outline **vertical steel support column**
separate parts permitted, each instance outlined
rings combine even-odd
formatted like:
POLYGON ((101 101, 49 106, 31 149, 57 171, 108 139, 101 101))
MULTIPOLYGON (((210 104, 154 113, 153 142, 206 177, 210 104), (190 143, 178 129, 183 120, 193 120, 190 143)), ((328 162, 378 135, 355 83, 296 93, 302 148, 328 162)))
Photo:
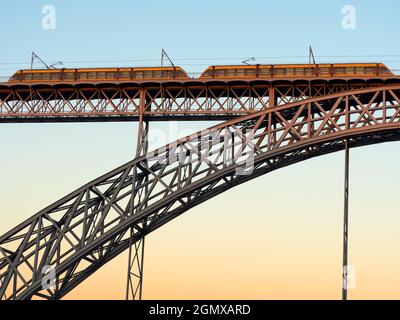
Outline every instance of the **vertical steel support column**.
MULTIPOLYGON (((126 300, 142 300, 143 276, 144 252, 145 240, 144 236, 140 241, 133 242, 134 231, 133 227, 130 231, 130 244, 128 256, 128 268, 127 277, 126 296, 126 300)), ((145 90, 141 87, 140 92, 139 119, 138 126, 138 133, 137 142, 136 157, 140 157, 148 152, 148 138, 149 122, 144 120, 145 100, 145 90)), ((147 191, 147 186, 145 192, 146 193, 134 195, 138 197, 146 197, 147 191)), ((132 206, 132 208, 130 214, 136 214, 132 206)), ((133 172, 133 177, 136 177, 136 172, 133 172)), ((143 222, 143 228, 145 228, 145 222, 143 222)), ((133 198, 131 203, 134 203, 133 198)), ((148 179, 146 178, 144 182, 148 179)))
POLYGON ((269 88, 268 92, 269 98, 269 103, 268 105, 270 108, 275 106, 276 104, 275 88, 271 85, 269 88))
POLYGON ((342 300, 347 300, 348 278, 347 265, 348 267, 348 210, 349 188, 349 152, 348 139, 344 140, 345 148, 345 166, 344 189, 344 213, 343 236, 343 258, 342 281, 342 300))

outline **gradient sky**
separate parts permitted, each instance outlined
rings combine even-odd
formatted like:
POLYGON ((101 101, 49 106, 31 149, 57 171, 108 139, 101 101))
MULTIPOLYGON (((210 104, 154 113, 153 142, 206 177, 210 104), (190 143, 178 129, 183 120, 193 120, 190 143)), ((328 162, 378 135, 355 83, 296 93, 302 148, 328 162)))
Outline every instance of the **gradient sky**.
MULTIPOLYGON (((398 39, 400 2, 396 1, 243 1, 53 1, 15 1, 2 1, 0 12, 1 47, 0 54, 0 77, 7 77, 17 70, 28 66, 32 49, 47 62, 62 61, 66 67, 148 65, 159 64, 160 50, 164 48, 175 62, 189 71, 198 72, 210 64, 237 63, 250 56, 271 58, 257 59, 261 63, 306 62, 307 47, 311 43, 318 61, 383 61, 395 70, 400 69, 400 45, 398 39), (41 29, 42 5, 54 5, 57 16, 55 31, 41 29), (349 4, 356 8, 356 30, 345 30, 341 27, 342 7, 349 4)), ((144 298, 175 299, 213 298, 270 299, 339 299, 341 290, 341 262, 343 195, 343 153, 337 153, 297 164, 256 179, 221 195, 191 210, 148 237, 146 247, 144 298)), ((65 124, 0 124, 0 235, 65 194, 132 158, 135 148, 136 124, 131 123, 65 124)), ((400 273, 400 214, 398 206, 400 143, 388 143, 351 150, 350 217, 350 264, 356 267, 356 289, 349 291, 349 297, 354 299, 377 298, 400 299, 400 273)), ((72 299, 124 299, 127 258, 125 253, 107 265, 66 297, 72 299)), ((211 123, 174 123, 151 124, 152 145, 156 146, 211 125, 211 123)))

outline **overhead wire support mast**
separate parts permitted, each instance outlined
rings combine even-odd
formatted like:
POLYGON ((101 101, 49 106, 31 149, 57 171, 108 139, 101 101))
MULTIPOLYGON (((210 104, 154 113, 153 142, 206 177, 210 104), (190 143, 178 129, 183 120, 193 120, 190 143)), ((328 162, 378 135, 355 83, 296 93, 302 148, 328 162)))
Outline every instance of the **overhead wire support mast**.
POLYGON ((47 64, 34 52, 32 52, 31 61, 31 71, 33 68, 34 60, 36 59, 40 61, 47 69, 51 69, 51 67, 47 64))
POLYGON ((308 54, 309 60, 309 64, 316 64, 314 55, 311 45, 309 47, 309 56, 308 54))
POLYGON ((168 55, 164 49, 162 49, 161 54, 161 68, 163 67, 164 57, 167 58, 170 63, 171 63, 172 67, 176 67, 175 65, 168 55))

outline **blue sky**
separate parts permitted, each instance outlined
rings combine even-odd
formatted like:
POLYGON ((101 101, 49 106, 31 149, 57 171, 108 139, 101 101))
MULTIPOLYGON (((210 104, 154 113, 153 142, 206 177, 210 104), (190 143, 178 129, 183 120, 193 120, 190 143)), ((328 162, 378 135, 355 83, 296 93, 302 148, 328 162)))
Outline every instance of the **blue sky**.
MULTIPOLYGON (((161 48, 166 49, 170 56, 190 71, 203 70, 207 64, 226 63, 239 63, 243 57, 283 57, 276 59, 260 59, 261 63, 297 62, 306 61, 306 58, 283 58, 290 56, 306 56, 309 43, 317 56, 352 56, 351 60, 388 60, 391 67, 400 68, 399 57, 383 57, 399 53, 399 43, 395 41, 400 24, 397 13, 400 8, 398 1, 288 1, 262 1, 258 0, 240 1, 190 1, 162 1, 158 0, 144 1, 84 1, 72 0, 18 1, 3 1, 0 13, 0 27, 4 49, 0 51, 0 75, 8 75, 20 66, 12 62, 25 62, 28 66, 31 50, 35 51, 47 62, 63 61, 66 67, 104 65, 119 65, 158 64, 161 48), (353 5, 356 10, 356 29, 346 31, 341 27, 342 9, 344 5, 353 5), (53 5, 56 10, 56 30, 44 30, 41 26, 43 5, 53 5), (151 60, 143 62, 117 62, 142 59, 151 60), (104 60, 109 62, 87 63, 104 60), (378 57, 363 57, 371 54, 378 57), (192 60, 197 58, 210 60, 192 60)), ((318 60, 349 60, 349 58, 321 58, 318 60)))

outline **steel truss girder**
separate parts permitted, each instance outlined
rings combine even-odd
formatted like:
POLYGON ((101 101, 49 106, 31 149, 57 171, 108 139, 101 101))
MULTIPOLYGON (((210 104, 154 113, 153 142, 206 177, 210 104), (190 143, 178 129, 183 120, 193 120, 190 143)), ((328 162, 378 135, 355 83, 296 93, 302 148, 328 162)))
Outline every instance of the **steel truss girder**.
POLYGON ((343 139, 348 139, 350 147, 400 139, 400 86, 386 86, 347 92, 314 98, 268 109, 220 124, 202 132, 186 137, 138 158, 94 180, 44 209, 29 219, 0 237, 0 294, 3 299, 29 299, 35 297, 50 299, 61 298, 103 265, 145 236, 191 208, 239 184, 276 169, 313 157, 344 149, 343 139), (43 279, 42 268, 47 265, 54 267, 56 278, 54 287, 43 289, 43 279), (137 199, 136 194, 146 189, 143 199, 137 199))
MULTIPOLYGON (((138 120, 141 114, 150 120, 225 120, 255 112, 277 105, 282 105, 310 98, 375 86, 377 82, 354 79, 350 81, 303 81, 291 82, 287 81, 269 82, 258 81, 248 82, 242 81, 218 82, 164 83, 157 85, 143 85, 131 83, 118 84, 41 85, 0 85, 0 122, 41 122, 74 121, 119 121, 138 120)), ((386 81, 377 81, 383 85, 386 81)))

